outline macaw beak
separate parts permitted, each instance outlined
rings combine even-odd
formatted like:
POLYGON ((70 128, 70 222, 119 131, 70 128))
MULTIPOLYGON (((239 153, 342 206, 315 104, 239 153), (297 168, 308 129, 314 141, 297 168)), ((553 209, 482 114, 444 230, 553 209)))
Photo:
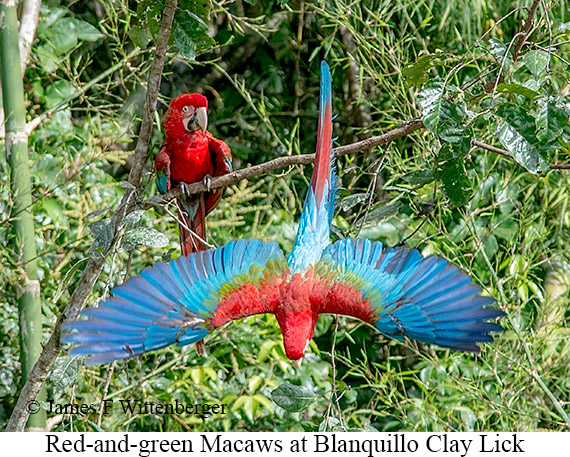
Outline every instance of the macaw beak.
POLYGON ((301 365, 303 360, 303 357, 300 358, 296 360, 292 360, 292 363, 295 368, 300 368, 301 365))
POLYGON ((203 134, 206 132, 208 125, 208 119, 207 108, 203 107, 199 107, 201 108, 198 108, 195 114, 197 123, 203 134))

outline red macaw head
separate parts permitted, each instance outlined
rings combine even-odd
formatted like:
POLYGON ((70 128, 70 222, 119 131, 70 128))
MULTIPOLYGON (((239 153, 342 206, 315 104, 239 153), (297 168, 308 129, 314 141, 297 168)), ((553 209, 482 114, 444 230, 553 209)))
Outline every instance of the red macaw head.
POLYGON ((318 319, 318 313, 314 312, 313 306, 315 299, 315 293, 321 289, 323 283, 312 280, 312 270, 305 275, 295 274, 287 281, 280 284, 279 291, 280 302, 275 311, 275 315, 282 331, 284 347, 286 354, 293 362, 296 367, 300 366, 309 344, 313 337, 314 329, 318 319))
POLYGON ((200 94, 195 93, 193 94, 183 94, 173 99, 166 114, 164 125, 168 136, 175 137, 182 137, 189 133, 193 133, 200 130, 204 133, 208 125, 208 117, 207 113, 208 103, 206 97, 200 94))

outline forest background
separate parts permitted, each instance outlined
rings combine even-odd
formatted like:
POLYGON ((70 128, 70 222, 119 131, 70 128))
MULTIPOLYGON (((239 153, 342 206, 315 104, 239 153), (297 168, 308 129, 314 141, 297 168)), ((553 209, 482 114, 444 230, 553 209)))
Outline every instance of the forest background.
MULTIPOLYGON (((30 425, 60 431, 105 430, 225 431, 362 430, 396 431, 561 430, 570 429, 570 340, 568 298, 570 283, 570 184, 570 5, 566 0, 490 1, 480 0, 306 1, 108 0, 61 1, 43 1, 32 46, 22 47, 23 73, 4 45, 8 39, 3 31, 2 68, 5 116, 0 171, 0 428, 22 429, 27 417, 24 406, 39 394, 40 413, 32 415, 30 425), (341 188, 333 225, 333 239, 360 236, 443 256, 466 271, 508 314, 502 321, 506 331, 477 356, 383 338, 372 327, 346 318, 321 317, 304 363, 296 370, 284 354, 280 332, 273 316, 255 316, 230 325, 206 338, 207 355, 199 358, 192 347, 166 349, 138 358, 100 367, 82 367, 82 359, 69 357, 58 343, 60 319, 97 304, 113 287, 153 263, 179 256, 173 204, 157 201, 152 166, 164 135, 161 120, 171 98, 184 92, 202 92, 209 98, 210 131, 231 146, 235 171, 270 161, 270 165, 230 176, 223 201, 208 218, 209 242, 215 247, 237 238, 275 240, 290 252, 311 171, 317 119, 320 59, 329 61, 333 75, 334 134, 341 188), (228 404, 227 413, 207 417, 126 413, 116 408, 106 416, 100 406, 103 399, 129 399, 159 403, 228 404), (49 402, 97 405, 93 410, 80 415, 48 414, 49 402), (29 173, 29 187, 14 174, 16 155, 29 173), (27 136, 27 157, 5 148, 27 136), (15 133, 12 114, 19 108, 27 124, 15 133), (26 212, 32 231, 25 237, 16 222, 26 212), (12 96, 22 98, 14 110, 5 101, 12 96), (23 87, 11 86, 23 74, 23 87), (41 352, 41 363, 30 369, 41 352)), ((19 18, 38 1, 25 0, 19 18)))

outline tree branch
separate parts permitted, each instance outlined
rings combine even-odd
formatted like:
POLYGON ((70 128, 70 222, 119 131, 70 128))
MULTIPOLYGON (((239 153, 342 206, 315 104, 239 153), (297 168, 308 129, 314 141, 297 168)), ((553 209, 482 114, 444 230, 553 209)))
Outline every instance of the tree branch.
MULTIPOLYGON (((265 174, 277 169, 295 165, 314 163, 315 154, 303 154, 301 155, 279 157, 264 163, 247 168, 238 170, 220 177, 213 178, 211 182, 210 189, 214 189, 231 185, 236 183, 242 180, 265 174)), ((385 144, 409 134, 417 130, 424 128, 423 122, 419 119, 415 119, 405 123, 401 126, 382 135, 363 140, 349 145, 338 147, 333 150, 336 157, 363 151, 379 145, 385 144)), ((140 202, 139 206, 143 209, 147 209, 156 206, 160 206, 181 195, 181 188, 177 186, 164 195, 157 195, 140 202)), ((205 184, 201 182, 197 182, 188 185, 186 188, 187 194, 193 194, 205 192, 208 190, 205 184)))
MULTIPOLYGON (((65 310, 56 323, 54 330, 25 384, 22 390, 7 427, 5 431, 22 431, 30 414, 27 404, 36 398, 52 367, 53 363, 61 350, 60 335, 61 324, 67 319, 72 319, 78 316, 92 290, 94 284, 98 277, 105 262, 105 254, 100 257, 91 258, 88 262, 75 289, 72 294, 65 310)), ((147 94, 139 136, 135 152, 135 161, 129 177, 130 186, 126 189, 121 203, 114 214, 116 227, 132 209, 132 196, 140 182, 152 131, 153 121, 167 47, 174 15, 177 7, 177 0, 167 0, 165 5, 154 58, 149 75, 147 94)), ((108 252, 113 248, 118 238, 117 230, 113 242, 108 252)))
POLYGON ((528 17, 518 35, 517 41, 513 47, 512 54, 513 58, 513 62, 516 62, 519 56, 521 50, 534 24, 534 21, 537 9, 540 3, 540 0, 534 0, 533 4, 529 9, 528 17))
MULTIPOLYGON (((266 174, 277 169, 284 168, 289 166, 310 164, 314 162, 315 154, 303 154, 301 155, 279 157, 261 164, 238 170, 220 177, 212 178, 210 189, 215 189, 235 184, 242 180, 266 174)), ((376 146, 388 143, 425 127, 421 119, 414 119, 405 123, 401 126, 384 134, 351 144, 338 147, 333 150, 336 157, 358 153, 376 146)), ((153 196, 138 203, 137 206, 143 209, 164 205, 170 201, 181 196, 181 188, 177 186, 165 194, 153 196)), ((499 154, 509 159, 514 160, 513 156, 507 151, 473 139, 472 144, 477 147, 499 154)), ((188 194, 202 193, 208 190, 205 184, 201 182, 197 182, 188 185, 186 189, 188 194)), ((570 164, 549 164, 550 169, 566 170, 570 168, 570 164)))
MULTIPOLYGON (((514 160, 513 156, 506 150, 475 140, 473 140, 472 145, 501 155, 512 160, 514 160)), ((549 164, 549 169, 556 170, 570 170, 570 164, 565 163, 561 164, 555 163, 553 164, 549 164)))

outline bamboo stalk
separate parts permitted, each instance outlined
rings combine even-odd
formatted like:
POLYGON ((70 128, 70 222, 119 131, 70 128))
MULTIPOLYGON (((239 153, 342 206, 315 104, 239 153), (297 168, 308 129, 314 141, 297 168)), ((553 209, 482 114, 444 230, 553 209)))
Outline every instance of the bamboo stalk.
MULTIPOLYGON (((65 319, 73 319, 77 317, 88 298, 106 260, 106 252, 102 256, 90 258, 85 267, 64 311, 56 323, 53 333, 46 343, 43 350, 28 379, 22 389, 5 431, 11 432, 21 431, 30 413, 29 405, 35 403, 39 391, 46 379, 61 349, 60 334, 60 327, 65 319)), ((114 213, 114 219, 117 225, 134 207, 134 195, 140 183, 152 131, 154 117, 167 48, 174 16, 177 6, 177 0, 166 0, 160 29, 153 61, 149 72, 147 94, 140 131, 134 156, 134 164, 129 177, 130 186, 126 189, 121 203, 114 213)), ((110 251, 118 240, 119 232, 116 231, 110 251)), ((0 0, 4 2, 10 0, 0 0)))
MULTIPOLYGON (((31 183, 29 170, 28 141, 26 130, 25 104, 23 83, 21 74, 16 0, 1 0, 0 5, 0 46, 2 89, 6 123, 6 149, 7 161, 10 168, 10 181, 11 197, 13 204, 11 218, 15 236, 13 244, 18 266, 19 280, 17 287, 20 333, 20 356, 23 382, 27 379, 37 360, 42 348, 42 313, 40 295, 34 222, 32 211, 31 183)), ((28 420, 28 428, 44 429, 46 424, 46 410, 40 409, 28 420)), ((38 397, 38 401, 45 399, 45 390, 38 397)))

